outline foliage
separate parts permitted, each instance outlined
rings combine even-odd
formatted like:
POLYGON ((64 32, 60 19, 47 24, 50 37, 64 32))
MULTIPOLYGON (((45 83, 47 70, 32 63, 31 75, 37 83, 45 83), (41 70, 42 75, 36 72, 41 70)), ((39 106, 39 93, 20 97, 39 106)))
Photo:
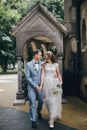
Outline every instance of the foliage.
POLYGON ((54 16, 60 21, 63 23, 64 11, 63 12, 64 8, 63 4, 65 2, 62 0, 0 0, 0 64, 2 67, 3 71, 6 71, 7 69, 8 62, 9 63, 13 63, 14 65, 16 60, 15 55, 16 45, 15 38, 10 35, 9 32, 11 30, 12 26, 16 25, 18 22, 19 21, 32 9, 37 2, 40 2, 47 7, 49 11, 51 11, 54 16))
POLYGON ((58 20, 62 23, 64 22, 64 0, 41 0, 41 1, 47 8, 56 18, 58 20))
POLYGON ((7 65, 11 60, 12 58, 12 61, 15 61, 15 46, 16 48, 15 43, 15 38, 10 35, 9 32, 11 28, 12 25, 18 22, 19 19, 21 15, 17 13, 17 10, 12 10, 9 5, 7 7, 3 1, 1 1, 0 4, 0 64, 4 72, 5 70, 6 72, 7 66, 7 65))
MULTIPOLYGON (((26 11, 32 10, 31 9, 35 6, 33 5, 37 5, 35 4, 39 2, 41 3, 47 7, 47 8, 57 19, 58 20, 62 23, 64 23, 64 0, 27 0, 27 9, 25 10, 24 8, 25 12, 24 12, 26 15, 27 12, 26 11)), ((23 11, 23 10, 22 9, 22 11, 23 11)))

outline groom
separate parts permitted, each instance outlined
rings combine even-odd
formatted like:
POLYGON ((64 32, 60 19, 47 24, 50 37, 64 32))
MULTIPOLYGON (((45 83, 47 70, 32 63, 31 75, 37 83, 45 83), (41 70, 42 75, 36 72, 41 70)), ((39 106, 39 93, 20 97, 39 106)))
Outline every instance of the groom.
POLYGON ((42 97, 40 85, 41 70, 41 66, 42 62, 39 60, 42 58, 42 54, 40 50, 38 49, 34 51, 34 56, 32 61, 31 59, 31 61, 27 63, 26 72, 26 77, 28 81, 28 91, 29 107, 29 111, 30 119, 32 122, 32 128, 36 128, 36 113, 38 114, 38 118, 40 119, 42 118, 41 111, 43 102, 42 101, 42 97), (38 102, 38 108, 36 108, 36 99, 38 102))

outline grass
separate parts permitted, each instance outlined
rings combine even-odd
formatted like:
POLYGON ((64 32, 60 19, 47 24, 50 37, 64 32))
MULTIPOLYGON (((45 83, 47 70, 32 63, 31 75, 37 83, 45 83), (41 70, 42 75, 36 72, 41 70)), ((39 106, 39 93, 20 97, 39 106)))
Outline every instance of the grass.
POLYGON ((9 69, 5 72, 4 73, 1 69, 0 72, 0 74, 17 74, 17 71, 19 70, 15 69, 9 69))

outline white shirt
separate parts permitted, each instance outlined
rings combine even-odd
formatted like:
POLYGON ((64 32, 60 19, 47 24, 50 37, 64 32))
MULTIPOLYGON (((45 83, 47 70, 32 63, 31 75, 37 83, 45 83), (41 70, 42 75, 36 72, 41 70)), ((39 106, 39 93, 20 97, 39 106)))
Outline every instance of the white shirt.
POLYGON ((39 66, 38 64, 35 64, 36 70, 38 70, 39 66))

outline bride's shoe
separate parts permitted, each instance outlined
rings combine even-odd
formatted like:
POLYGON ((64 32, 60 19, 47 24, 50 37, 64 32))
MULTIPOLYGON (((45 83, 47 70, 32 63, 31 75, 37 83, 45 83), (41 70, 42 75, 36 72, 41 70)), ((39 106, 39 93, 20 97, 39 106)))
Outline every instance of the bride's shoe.
POLYGON ((54 128, 54 124, 49 124, 49 128, 53 129, 54 128))
POLYGON ((49 124, 49 128, 53 129, 54 127, 54 122, 49 121, 48 124, 49 124))

